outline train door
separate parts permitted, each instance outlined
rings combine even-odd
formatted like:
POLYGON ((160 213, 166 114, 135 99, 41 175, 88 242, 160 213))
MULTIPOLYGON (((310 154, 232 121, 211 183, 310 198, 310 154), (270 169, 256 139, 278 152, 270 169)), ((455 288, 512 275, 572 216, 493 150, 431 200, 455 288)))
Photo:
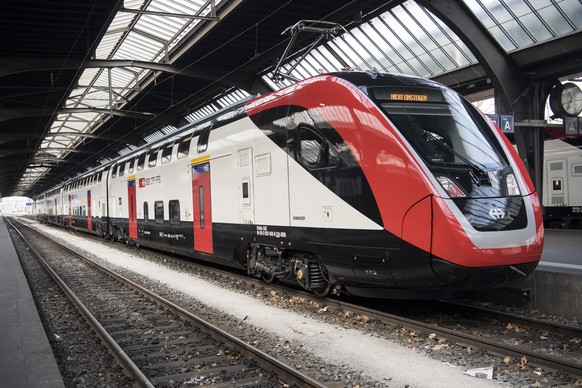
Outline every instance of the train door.
POLYGON ((566 159, 560 159, 558 160, 548 160, 546 164, 546 176, 548 177, 547 182, 548 200, 549 206, 567 206, 569 201, 568 194, 568 164, 566 159))
POLYGON ((237 159, 238 173, 238 177, 240 209, 240 221, 244 224, 254 224, 254 203, 253 182, 252 147, 249 147, 238 151, 237 159))
POLYGON ((135 176, 129 176, 128 179, 128 221, 129 225, 128 229, 129 237, 136 240, 138 236, 137 233, 136 198, 136 181, 135 176))
POLYGON ((213 250, 212 215, 211 206, 211 188, 209 156, 205 156, 193 160, 191 165, 192 179, 193 216, 194 242, 194 250, 211 254, 213 250))
POLYGON ((69 194, 68 197, 68 225, 71 226, 73 225, 72 218, 72 195, 69 194))
POLYGON ((58 219, 58 203, 56 198, 55 197, 54 204, 54 212, 55 216, 54 218, 54 222, 58 224, 59 220, 58 219))
POLYGON ((92 199, 91 190, 88 190, 87 193, 87 218, 88 216, 87 223, 87 228, 88 230, 92 230, 92 199))

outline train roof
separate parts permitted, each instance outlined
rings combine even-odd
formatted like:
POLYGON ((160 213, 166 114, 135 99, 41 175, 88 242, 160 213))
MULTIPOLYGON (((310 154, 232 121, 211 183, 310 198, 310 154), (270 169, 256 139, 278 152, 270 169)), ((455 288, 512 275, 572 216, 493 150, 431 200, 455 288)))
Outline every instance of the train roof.
POLYGON ((409 75, 390 73, 385 73, 365 71, 344 71, 340 72, 334 72, 328 74, 345 80, 359 87, 384 86, 402 86, 442 88, 446 88, 446 86, 434 81, 427 79, 409 75))

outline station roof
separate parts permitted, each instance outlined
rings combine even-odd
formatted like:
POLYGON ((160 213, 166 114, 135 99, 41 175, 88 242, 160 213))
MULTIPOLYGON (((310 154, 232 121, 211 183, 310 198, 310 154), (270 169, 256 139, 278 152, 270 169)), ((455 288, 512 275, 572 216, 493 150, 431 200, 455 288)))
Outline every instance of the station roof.
MULTIPOLYGON (((410 1, 238 0, 3 0, 0 6, 0 196, 16 195, 35 196, 70 177, 171 133, 184 124, 198 119, 251 94, 265 93, 314 74, 348 68, 412 74, 435 79, 457 89, 465 95, 492 94, 490 76, 477 59, 487 54, 460 38, 454 28, 432 13, 430 1, 410 1), (292 50, 282 63, 283 81, 274 82, 271 74, 292 37, 291 32, 299 32, 292 50), (312 51, 303 57, 304 49, 320 36, 320 30, 329 27, 312 51)), ((462 4, 474 22, 519 70, 533 79, 554 79, 579 76, 582 71, 582 4, 577 0, 554 2, 535 0, 465 0, 462 4)))

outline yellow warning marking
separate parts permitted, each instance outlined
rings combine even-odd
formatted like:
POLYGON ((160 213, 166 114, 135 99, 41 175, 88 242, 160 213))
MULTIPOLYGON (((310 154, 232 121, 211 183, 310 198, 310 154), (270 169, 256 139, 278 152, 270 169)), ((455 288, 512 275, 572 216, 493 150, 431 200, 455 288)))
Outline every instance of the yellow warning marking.
POLYGON ((193 166, 205 163, 209 161, 211 156, 207 155, 205 156, 204 156, 197 158, 191 160, 191 166, 193 166))

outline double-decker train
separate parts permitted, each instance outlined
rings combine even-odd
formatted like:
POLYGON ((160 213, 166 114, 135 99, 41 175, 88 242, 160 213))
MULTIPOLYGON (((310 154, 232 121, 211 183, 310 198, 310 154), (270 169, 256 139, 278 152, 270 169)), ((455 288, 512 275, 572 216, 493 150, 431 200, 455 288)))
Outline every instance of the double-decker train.
POLYGON ((316 76, 267 95, 252 98, 204 120, 185 127, 170 138, 146 146, 63 184, 37 198, 38 216, 48 221, 124 241, 242 268, 268 281, 279 279, 296 281, 305 288, 321 295, 341 289, 353 295, 384 297, 438 297, 455 290, 473 290, 499 286, 532 273, 541 257, 543 241, 543 224, 539 201, 522 162, 504 135, 467 101, 451 89, 429 80, 410 76, 361 72, 343 72, 316 76))

